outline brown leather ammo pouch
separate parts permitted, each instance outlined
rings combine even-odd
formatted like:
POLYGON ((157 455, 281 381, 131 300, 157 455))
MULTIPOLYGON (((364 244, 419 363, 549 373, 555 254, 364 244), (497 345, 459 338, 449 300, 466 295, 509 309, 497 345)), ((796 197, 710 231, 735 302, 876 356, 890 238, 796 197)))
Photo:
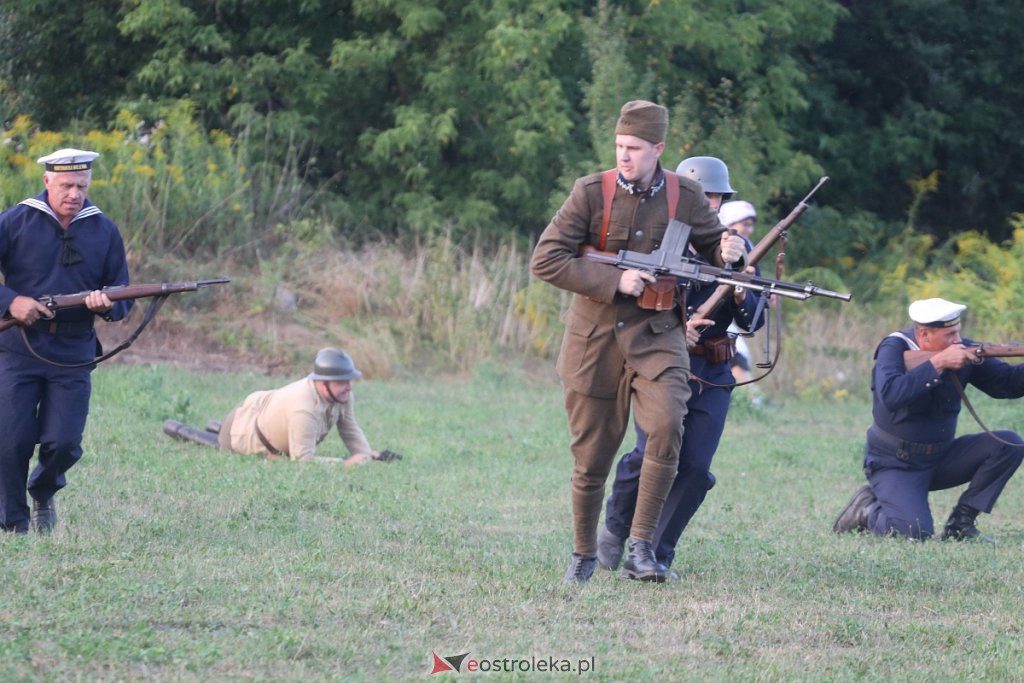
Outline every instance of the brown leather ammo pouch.
POLYGON ((735 355, 735 339, 727 335, 704 340, 702 343, 704 350, 704 354, 709 363, 717 364, 726 362, 732 359, 735 355))
POLYGON ((643 309, 660 311, 671 309, 675 302, 675 296, 677 285, 677 278, 673 276, 658 276, 654 283, 647 283, 638 301, 638 306, 643 309))

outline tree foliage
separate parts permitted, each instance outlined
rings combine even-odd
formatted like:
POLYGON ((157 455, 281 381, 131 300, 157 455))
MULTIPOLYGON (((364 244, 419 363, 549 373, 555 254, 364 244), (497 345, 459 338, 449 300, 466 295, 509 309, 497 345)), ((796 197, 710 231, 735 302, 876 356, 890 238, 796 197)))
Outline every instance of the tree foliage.
POLYGON ((955 230, 978 228, 1000 239, 1010 235, 1009 215, 1021 209, 1024 175, 1017 168, 1024 152, 1024 123, 1017 114, 1024 105, 1024 62, 1017 48, 1024 38, 1024 22, 1019 3, 984 0, 956 3, 939 0, 842 0, 846 10, 830 41, 806 53, 810 79, 806 92, 812 107, 787 122, 803 150, 821 162, 844 189, 835 202, 846 210, 865 209, 886 220, 900 221, 917 193, 911 182, 938 171, 938 188, 918 207, 918 227, 943 237, 955 230))
MULTIPOLYGON (((45 127, 110 126, 119 108, 127 107, 150 128, 176 103, 187 103, 205 130, 227 129, 260 158, 301 163, 301 176, 325 190, 323 206, 344 233, 362 229, 537 234, 576 176, 613 164, 611 133, 619 106, 628 99, 653 98, 673 112, 665 165, 699 153, 719 156, 729 164, 735 187, 767 215, 786 209, 824 171, 835 178, 820 196, 863 244, 875 244, 903 223, 912 205, 916 224, 939 235, 972 226, 999 237, 1020 200, 1024 174, 1014 172, 1024 139, 1016 112, 1024 102, 1023 58, 1014 51, 1024 29, 1019 8, 992 0, 951 3, 940 0, 704 0, 296 0, 97 0, 93 2, 10 0, 0 7, 0 116, 26 114, 45 127), (908 182, 936 177, 937 189, 923 195, 908 182)), ((831 257, 859 253, 851 242, 831 257)))
POLYGON ((117 25, 122 0, 5 0, 0 5, 0 85, 6 84, 2 97, 8 115, 26 114, 45 127, 56 128, 65 126, 74 119, 109 120, 115 112, 118 102, 128 94, 136 65, 146 59, 147 50, 119 32, 117 25))

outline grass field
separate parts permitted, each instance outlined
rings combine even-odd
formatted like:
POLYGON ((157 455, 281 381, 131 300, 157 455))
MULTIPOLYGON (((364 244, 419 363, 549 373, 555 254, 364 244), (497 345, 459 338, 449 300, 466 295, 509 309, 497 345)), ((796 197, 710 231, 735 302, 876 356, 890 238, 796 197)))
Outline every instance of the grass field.
MULTIPOLYGON (((558 384, 501 366, 482 365, 466 378, 365 381, 356 386, 357 412, 373 446, 402 452, 404 461, 348 469, 321 463, 299 464, 228 455, 168 440, 159 429, 167 416, 195 423, 222 416, 243 393, 282 382, 258 375, 197 374, 171 368, 111 366, 96 371, 85 458, 70 474, 70 485, 59 496, 60 527, 51 537, 0 537, 0 680, 367 680, 454 679, 468 675, 467 666, 517 669, 490 675, 496 679, 689 680, 1024 680, 1024 481, 1012 480, 993 515, 981 517, 980 527, 1000 540, 996 546, 887 540, 830 534, 832 520, 860 479, 860 442, 870 414, 868 404, 779 401, 757 411, 737 402, 713 469, 719 481, 686 534, 675 566, 683 580, 666 586, 638 584, 601 571, 583 588, 561 585, 571 546, 568 435, 558 384), (524 673, 515 659, 592 663, 590 672, 524 673), (432 651, 443 657, 469 652, 461 672, 431 676, 432 651)), ((976 400, 993 426, 1024 429, 1018 403, 976 400)), ((936 517, 945 520, 956 491, 932 496, 936 517)), ((332 434, 321 452, 338 455, 342 443, 332 434)))

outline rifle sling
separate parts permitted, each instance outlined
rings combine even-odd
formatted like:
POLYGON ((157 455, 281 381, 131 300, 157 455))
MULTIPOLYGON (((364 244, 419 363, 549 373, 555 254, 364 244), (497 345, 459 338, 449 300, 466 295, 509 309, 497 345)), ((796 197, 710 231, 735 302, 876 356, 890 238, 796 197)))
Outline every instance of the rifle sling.
POLYGON ((100 363, 111 358, 131 346, 142 332, 154 318, 170 294, 161 294, 152 298, 142 321, 130 336, 111 351, 103 354, 88 362, 65 364, 48 359, 42 356, 31 346, 24 327, 20 326, 20 330, 24 344, 29 352, 37 359, 53 366, 70 369, 81 368, 100 363))
POLYGON ((726 384, 722 384, 711 382, 702 378, 695 373, 691 373, 691 380, 697 382, 701 387, 722 388, 726 388, 731 389, 757 383, 770 375, 777 366, 778 361, 781 355, 782 345, 782 326, 781 315, 778 300, 775 306, 769 306, 768 317, 766 320, 770 320, 771 312, 773 308, 776 315, 776 345, 775 354, 765 372, 758 376, 742 382, 735 382, 726 384))
POLYGON ((963 403, 977 423, 983 430, 988 435, 1001 444, 1014 447, 1024 447, 1023 443, 1015 443, 1004 440, 991 431, 982 421, 967 397, 962 384, 955 372, 950 372, 952 381, 963 403))

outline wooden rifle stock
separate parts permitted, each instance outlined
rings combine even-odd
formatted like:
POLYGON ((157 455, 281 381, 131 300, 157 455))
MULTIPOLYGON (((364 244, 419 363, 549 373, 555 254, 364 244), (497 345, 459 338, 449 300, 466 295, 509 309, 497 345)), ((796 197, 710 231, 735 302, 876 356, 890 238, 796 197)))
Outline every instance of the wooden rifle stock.
MULTIPOLYGON (((985 343, 966 345, 977 358, 979 363, 985 358, 1001 357, 1024 357, 1024 344, 1010 342, 1001 344, 991 343, 985 343)), ((904 352, 904 362, 907 370, 911 370, 930 360, 938 351, 908 350, 904 352)))
MULTIPOLYGON (((231 279, 224 277, 204 280, 149 284, 142 284, 107 287, 100 290, 113 302, 130 299, 155 297, 190 291, 195 291, 201 287, 229 283, 231 279)), ((92 290, 64 295, 45 295, 37 299, 51 311, 55 311, 84 305, 85 299, 92 290)), ((20 324, 15 318, 0 320, 0 332, 20 324)))
MULTIPOLYGON (((829 180, 829 176, 822 176, 805 198, 798 203, 785 218, 776 223, 745 257, 745 261, 748 266, 752 266, 758 263, 801 215, 807 208, 808 202, 821 186, 829 180)), ((734 286, 724 284, 718 286, 712 294, 694 313, 694 317, 708 319, 733 291, 734 286)))

